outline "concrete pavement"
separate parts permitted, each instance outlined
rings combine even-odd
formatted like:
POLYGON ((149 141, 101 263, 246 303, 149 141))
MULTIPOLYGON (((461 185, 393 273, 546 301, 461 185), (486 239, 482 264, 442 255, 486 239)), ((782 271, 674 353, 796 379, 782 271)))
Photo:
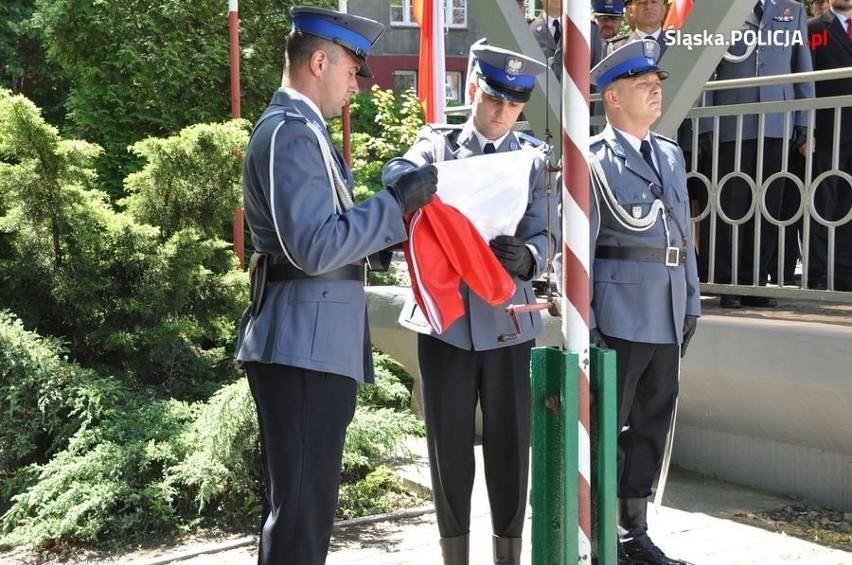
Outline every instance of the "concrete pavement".
MULTIPOLYGON (((674 469, 670 474, 664 503, 657 511, 649 511, 649 530, 654 540, 668 555, 689 561, 695 565, 785 564, 852 565, 852 554, 745 524, 737 520, 737 515, 776 508, 791 503, 787 498, 674 469)), ((350 521, 340 524, 335 530, 327 563, 331 565, 434 565, 442 563, 435 516, 429 506, 383 517, 350 521)), ((177 562, 188 565, 254 565, 256 561, 256 538, 231 540, 230 546, 224 545, 190 548, 141 561, 133 561, 134 565, 158 565, 177 562)), ((491 564, 491 530, 486 491, 482 472, 481 451, 477 447, 477 476, 473 494, 471 540, 471 565, 491 564)), ((426 456, 420 456, 418 462, 402 471, 407 478, 423 485, 430 485, 426 456)), ((528 512, 523 564, 531 563, 530 531, 531 520, 528 512)))

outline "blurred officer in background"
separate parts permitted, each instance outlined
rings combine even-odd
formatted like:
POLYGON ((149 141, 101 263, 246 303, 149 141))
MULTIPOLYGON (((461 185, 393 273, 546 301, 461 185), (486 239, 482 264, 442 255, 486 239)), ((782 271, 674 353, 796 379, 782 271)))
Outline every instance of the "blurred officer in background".
MULTIPOLYGON (((722 80, 779 75, 812 71, 810 48, 793 40, 798 35, 807 38, 806 16, 803 6, 794 0, 758 0, 743 24, 743 31, 757 34, 760 42, 747 44, 743 40, 731 46, 716 68, 714 79, 722 80)), ((785 116, 782 112, 765 114, 764 130, 758 132, 759 120, 756 114, 742 116, 742 133, 738 141, 738 116, 722 117, 717 131, 713 131, 718 145, 718 180, 735 170, 762 182, 781 170, 785 136, 790 151, 798 151, 807 141, 808 111, 794 112, 791 130, 785 131, 785 116), (758 145, 762 140, 762 171, 757 171, 758 145)), ((771 270, 774 280, 778 276, 772 258, 776 251, 777 227, 764 218, 758 205, 755 215, 760 223, 760 242, 756 274, 754 268, 755 217, 740 225, 738 243, 734 249, 732 225, 719 218, 716 224, 714 283, 766 286, 771 270), (733 280, 732 262, 737 262, 738 270, 737 280, 733 280)), ((707 106, 810 99, 814 97, 814 82, 802 82, 735 88, 707 92, 705 99, 707 106)), ((751 210, 752 190, 744 179, 736 177, 727 182, 718 200, 725 215, 734 220, 740 219, 751 210)), ((723 295, 719 305, 726 308, 757 307, 773 307, 778 304, 772 297, 723 295)), ((767 188, 764 201, 768 213, 775 218, 781 217, 785 179, 777 179, 767 188)), ((709 218, 701 224, 702 264, 709 253, 703 247, 709 240, 709 218)), ((710 171, 713 164, 702 154, 701 169, 710 171)))
POLYGON ((606 2, 592 2, 594 20, 600 29, 601 39, 605 41, 618 35, 623 19, 624 3, 619 1, 610 1, 606 2))

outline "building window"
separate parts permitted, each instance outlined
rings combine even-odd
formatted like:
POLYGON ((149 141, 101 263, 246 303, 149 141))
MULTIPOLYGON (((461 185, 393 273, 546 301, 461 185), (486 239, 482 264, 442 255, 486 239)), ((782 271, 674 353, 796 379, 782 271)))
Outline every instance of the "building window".
MULTIPOLYGON (((445 77, 445 94, 447 103, 455 102, 462 103, 464 96, 464 85, 462 72, 458 71, 447 71, 445 77)), ((417 79, 418 75, 417 71, 409 70, 395 70, 393 73, 393 92, 397 97, 406 90, 411 89, 416 92, 418 87, 418 83, 417 79)))
MULTIPOLYGON (((444 19, 446 27, 451 28, 467 28, 467 0, 443 0, 443 4, 445 11, 444 19)), ((390 0, 390 21, 392 25, 399 26, 416 26, 417 23, 413 15, 413 0, 390 0)))
POLYGON ((467 26, 467 0, 446 0, 446 8, 445 21, 449 28, 463 28, 467 26))
POLYGON ((457 102, 461 103, 463 98, 463 90, 462 73, 458 71, 448 71, 446 74, 446 101, 449 105, 450 102, 457 102))
POLYGON ((393 90, 394 94, 398 96, 406 90, 409 89, 417 90, 417 72, 409 70, 396 70, 393 74, 394 79, 393 90))

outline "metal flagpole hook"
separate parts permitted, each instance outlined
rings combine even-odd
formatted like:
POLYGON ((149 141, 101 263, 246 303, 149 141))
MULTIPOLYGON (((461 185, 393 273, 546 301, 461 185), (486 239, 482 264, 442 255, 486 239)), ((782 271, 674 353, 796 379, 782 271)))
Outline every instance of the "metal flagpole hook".
POLYGON ((519 338, 522 334, 518 315, 530 312, 543 310, 551 308, 551 302, 541 302, 543 303, 517 305, 511 304, 506 307, 506 311, 509 315, 512 321, 515 330, 515 334, 502 334, 498 336, 498 342, 502 343, 519 338))

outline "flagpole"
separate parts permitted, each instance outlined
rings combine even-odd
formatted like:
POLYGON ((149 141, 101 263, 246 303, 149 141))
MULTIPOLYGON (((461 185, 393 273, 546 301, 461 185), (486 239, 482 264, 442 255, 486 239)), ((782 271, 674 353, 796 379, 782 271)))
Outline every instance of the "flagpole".
MULTIPOLYGON (((231 108, 232 119, 239 119, 241 115, 240 100, 239 40, 238 0, 229 0, 229 28, 230 62, 231 108)), ((234 212, 233 231, 233 248, 238 258, 238 264, 241 269, 244 264, 244 213, 240 207, 234 212)))
MULTIPOLYGON (((351 142, 351 118, 349 101, 343 106, 341 115, 342 143, 342 149, 344 160, 351 169, 352 165, 351 142)), ((338 11, 344 14, 348 12, 348 0, 339 0, 338 11)))
POLYGON ((562 87, 562 183, 563 213, 562 220, 563 282, 562 332, 565 350, 577 354, 578 364, 578 553, 579 563, 591 563, 591 464, 589 323, 590 315, 590 208, 589 175, 586 157, 589 148, 590 46, 590 23, 588 3, 563 0, 562 53, 563 76, 562 87))

